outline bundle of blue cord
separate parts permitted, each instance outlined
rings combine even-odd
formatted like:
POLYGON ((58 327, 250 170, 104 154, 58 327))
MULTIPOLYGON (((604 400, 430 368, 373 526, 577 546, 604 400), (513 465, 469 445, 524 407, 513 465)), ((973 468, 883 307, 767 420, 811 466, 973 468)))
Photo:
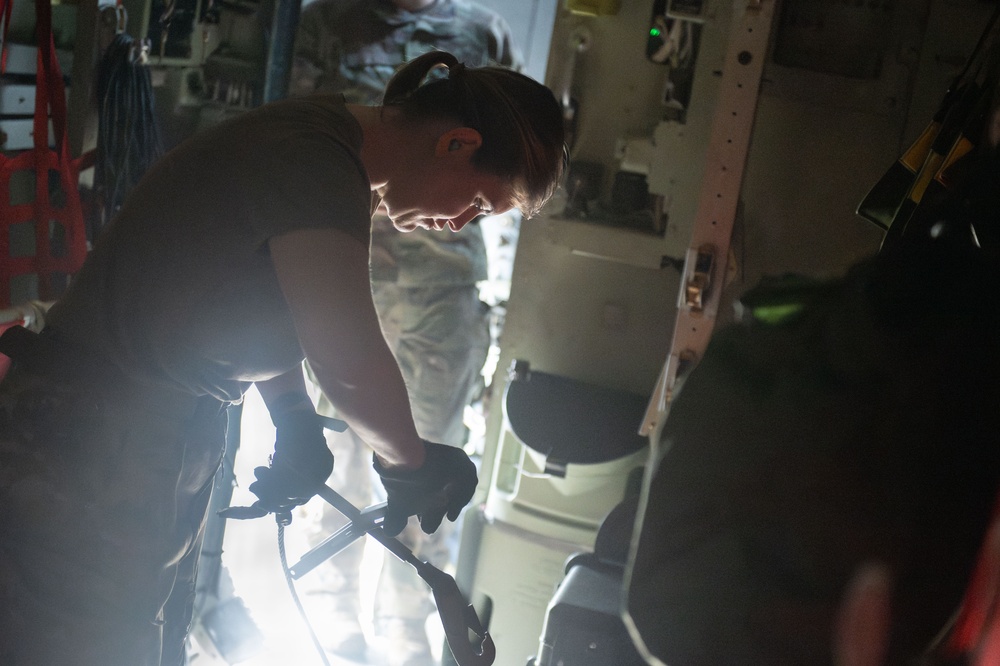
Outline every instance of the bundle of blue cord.
POLYGON ((95 171, 95 185, 101 201, 101 213, 90 234, 91 241, 120 208, 126 196, 146 171, 163 153, 163 145, 154 110, 154 96, 148 67, 145 63, 143 44, 123 32, 118 34, 104 52, 98 68, 97 93, 99 116, 95 171))

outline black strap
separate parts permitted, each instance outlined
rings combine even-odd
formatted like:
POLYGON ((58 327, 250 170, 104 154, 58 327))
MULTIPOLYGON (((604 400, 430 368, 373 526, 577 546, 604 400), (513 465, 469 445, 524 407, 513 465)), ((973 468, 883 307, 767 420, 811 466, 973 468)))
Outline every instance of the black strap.
POLYGON ((56 331, 47 328, 39 334, 22 326, 13 326, 0 335, 0 352, 10 357, 15 364, 31 372, 56 377, 68 381, 98 382, 112 385, 122 382, 125 376, 112 366, 95 360, 88 351, 65 343, 59 339, 56 331))
POLYGON ((57 340, 53 339, 54 332, 46 331, 40 334, 21 326, 13 326, 0 335, 0 352, 11 358, 15 365, 31 372, 69 380, 99 378, 101 382, 116 382, 121 380, 120 375, 100 366, 87 358, 84 353, 75 353, 57 340))
POLYGON ((18 325, 10 327, 0 335, 0 352, 15 361, 24 361, 38 353, 37 344, 38 334, 18 325))

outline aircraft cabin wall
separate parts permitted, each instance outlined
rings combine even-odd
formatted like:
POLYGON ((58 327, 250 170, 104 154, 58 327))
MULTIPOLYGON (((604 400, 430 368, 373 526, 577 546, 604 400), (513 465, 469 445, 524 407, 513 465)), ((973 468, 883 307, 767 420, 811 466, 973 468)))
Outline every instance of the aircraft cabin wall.
MULTIPOLYGON (((669 67, 651 62, 645 55, 653 3, 625 0, 615 15, 583 16, 560 7, 555 22, 546 81, 560 99, 567 89, 577 113, 567 190, 580 175, 591 190, 590 215, 567 213, 567 192, 559 194, 537 218, 522 222, 495 386, 502 386, 513 359, 527 360, 532 368, 630 392, 650 394, 669 348, 680 283, 676 260, 683 259, 694 220, 732 10, 753 1, 705 0, 690 102, 683 123, 670 120, 663 100, 669 67), (621 171, 646 177, 651 211, 629 216, 613 212, 634 202, 615 202, 615 175, 621 171)), ((993 6, 981 0, 882 0, 867 3, 784 0, 776 9, 732 245, 729 299, 766 277, 790 272, 831 277, 879 248, 883 231, 854 213, 859 201, 931 118, 950 81, 962 66, 993 6)), ((487 442, 497 438, 500 408, 490 409, 487 442)), ((719 307, 720 324, 730 309, 719 307)))
MULTIPOLYGON (((728 125, 714 125, 730 38, 747 8, 770 4, 775 9, 756 104, 737 112, 754 114, 717 327, 733 317, 736 297, 763 277, 794 273, 815 277, 832 277, 879 250, 883 231, 854 212, 866 194, 930 121, 953 77, 959 72, 996 4, 978 0, 782 0, 712 0, 671 3, 674 7, 699 8, 695 62, 671 67, 650 61, 659 44, 651 31, 653 11, 669 2, 623 0, 611 14, 586 15, 569 10, 584 3, 560 1, 549 51, 546 80, 572 119, 572 144, 567 185, 536 219, 522 221, 490 402, 481 483, 486 489, 482 508, 466 514, 458 577, 505 651, 497 666, 519 666, 538 649, 546 605, 563 574, 567 555, 590 548, 599 522, 622 498, 642 457, 624 456, 618 464, 561 466, 541 459, 551 442, 530 440, 535 435, 516 421, 507 393, 531 383, 532 373, 630 396, 651 396, 672 344, 683 262, 699 207, 710 145, 728 125), (511 582, 511 553, 517 553, 516 581, 511 582)), ((563 420, 567 434, 602 425, 602 409, 580 412, 549 413, 551 421, 563 420)), ((602 445, 592 433, 577 437, 580 444, 602 445)), ((634 424, 622 437, 638 433, 641 417, 634 424)), ((544 400, 534 422, 544 424, 544 400)))

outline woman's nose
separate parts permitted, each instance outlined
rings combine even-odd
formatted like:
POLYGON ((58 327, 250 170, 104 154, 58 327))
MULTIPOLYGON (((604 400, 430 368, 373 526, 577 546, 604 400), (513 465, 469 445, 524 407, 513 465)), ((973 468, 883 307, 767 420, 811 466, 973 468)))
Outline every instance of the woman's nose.
POLYGON ((469 207, 465 212, 449 221, 448 226, 452 232, 458 232, 471 221, 477 217, 479 213, 478 209, 474 207, 469 207))

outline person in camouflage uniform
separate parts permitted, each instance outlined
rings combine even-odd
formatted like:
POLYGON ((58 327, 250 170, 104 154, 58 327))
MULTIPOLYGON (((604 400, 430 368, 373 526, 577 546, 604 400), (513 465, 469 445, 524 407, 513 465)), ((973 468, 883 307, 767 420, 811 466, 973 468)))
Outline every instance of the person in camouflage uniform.
MULTIPOLYGON (((419 434, 433 441, 461 447, 467 439, 462 413, 481 386, 481 373, 489 347, 488 307, 480 301, 477 282, 487 279, 487 257, 481 228, 475 222, 454 234, 433 234, 421 229, 401 234, 385 217, 373 218, 371 263, 373 295, 385 336, 404 373, 419 434)), ((317 91, 340 91, 348 102, 377 104, 389 79, 400 65, 430 50, 446 50, 470 67, 498 64, 520 70, 522 63, 505 20, 487 8, 460 0, 317 0, 302 8, 289 94, 302 95, 317 91)), ((410 566, 386 557, 376 599, 377 628, 391 643, 390 665, 418 666, 433 663, 424 625, 433 608, 426 586, 410 566)), ((336 625, 324 632, 330 652, 362 660, 367 648, 359 624, 358 577, 364 543, 359 542, 333 560, 336 566, 323 567, 310 594, 315 608, 322 608, 336 625)), ((371 503, 371 486, 357 482, 368 477, 365 445, 349 433, 329 435, 337 461, 332 484, 351 493, 350 500, 359 506, 371 503)), ((400 537, 422 558, 442 567, 449 563, 448 534, 443 529, 429 537, 412 523, 400 537)), ((317 539, 339 527, 342 517, 326 510, 318 524, 317 539)), ((329 404, 319 395, 319 411, 329 410, 329 404)))
POLYGON ((461 0, 316 0, 303 6, 297 31, 290 95, 300 95, 315 91, 341 92, 349 103, 374 103, 380 99, 386 83, 400 65, 430 50, 447 50, 470 68, 494 64, 518 69, 522 66, 521 57, 514 45, 509 27, 502 17, 485 7, 461 0))

